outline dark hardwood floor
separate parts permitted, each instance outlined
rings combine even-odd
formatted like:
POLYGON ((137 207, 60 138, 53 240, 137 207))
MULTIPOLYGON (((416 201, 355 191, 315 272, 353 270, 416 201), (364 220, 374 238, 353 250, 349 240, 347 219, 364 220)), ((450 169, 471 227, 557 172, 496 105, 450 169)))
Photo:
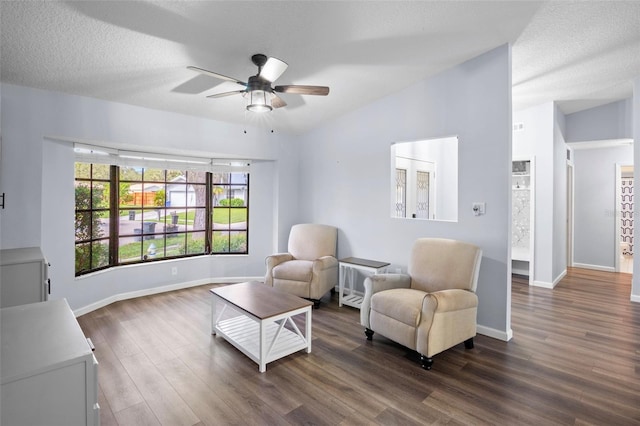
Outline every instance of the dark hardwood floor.
POLYGON ((421 370, 416 354, 376 334, 372 342, 367 342, 359 321, 359 311, 350 307, 337 308, 337 296, 324 298, 321 308, 313 311, 313 346, 310 355, 303 351, 269 364, 262 375, 255 364, 220 337, 210 336, 210 312, 209 285, 115 303, 78 318, 82 328, 95 345, 99 368, 99 397, 102 425, 219 425, 342 424, 423 425, 427 424, 582 425, 621 425, 640 424, 640 305, 629 302, 631 275, 572 269, 554 290, 530 287, 521 279, 514 277, 512 291, 512 328, 515 336, 509 343, 478 335, 473 350, 465 350, 462 344, 436 356, 432 371, 421 370))

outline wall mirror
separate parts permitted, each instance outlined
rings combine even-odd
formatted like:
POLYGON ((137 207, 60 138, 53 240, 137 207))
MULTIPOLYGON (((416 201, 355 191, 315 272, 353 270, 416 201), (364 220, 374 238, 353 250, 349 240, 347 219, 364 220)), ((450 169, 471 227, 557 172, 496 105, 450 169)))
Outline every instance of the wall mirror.
POLYGON ((457 221, 458 213, 458 137, 449 137, 406 142, 398 142, 391 145, 391 217, 447 221, 457 221))

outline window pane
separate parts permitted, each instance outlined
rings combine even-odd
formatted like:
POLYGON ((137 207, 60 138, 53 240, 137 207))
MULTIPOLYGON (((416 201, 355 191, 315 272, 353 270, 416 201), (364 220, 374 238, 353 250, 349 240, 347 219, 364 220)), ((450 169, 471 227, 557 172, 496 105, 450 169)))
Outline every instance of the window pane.
POLYGON ((75 163, 75 177, 76 179, 81 178, 87 179, 91 177, 91 164, 87 163, 75 163))
POLYGON ((229 182, 229 174, 227 173, 213 173, 212 176, 212 182, 214 185, 217 184, 228 184, 229 182))
POLYGON ((141 244, 142 238, 140 237, 132 238, 119 238, 118 259, 118 263, 126 263, 134 261, 138 261, 142 260, 142 242, 141 244))
POLYGON ((247 225, 247 215, 248 211, 247 208, 236 208, 231 210, 230 214, 231 216, 231 223, 236 225, 232 227, 235 229, 246 229, 247 225))
POLYGON ((165 217, 165 232, 175 233, 176 232, 185 231, 187 223, 187 214, 185 209, 167 209, 165 217))
POLYGON ((98 179, 109 180, 110 178, 110 165, 100 164, 93 164, 92 171, 92 175, 93 179, 98 179))
POLYGON ((207 172, 201 171, 187 171, 186 174, 187 182, 192 183, 204 183, 206 182, 206 178, 207 172))
POLYGON ((130 235, 134 234, 134 228, 141 228, 142 217, 141 210, 128 209, 119 210, 119 235, 130 235))
POLYGON ((188 235, 187 242, 187 254, 200 254, 204 253, 205 249, 205 232, 197 232, 193 233, 186 234, 188 235))
POLYGON ((119 188, 119 192, 118 194, 120 207, 127 206, 134 206, 134 194, 132 188, 132 184, 128 182, 121 182, 119 188))
POLYGON ((76 244, 75 249, 75 268, 76 274, 86 271, 90 270, 91 263, 90 250, 90 243, 84 243, 80 244, 76 244))
POLYGON ((144 181, 147 182, 164 182, 165 180, 165 170, 161 169, 149 168, 145 168, 143 173, 144 181))
POLYGON ((195 194, 191 185, 187 185, 182 183, 172 183, 167 185, 166 204, 167 207, 185 207, 188 205, 193 205, 195 201, 195 194))
POLYGON ((213 229, 229 229, 229 225, 231 222, 230 213, 231 209, 223 207, 215 207, 213 210, 213 229))
POLYGON ((91 205, 90 201, 91 197, 90 183, 82 181, 83 182, 76 182, 75 191, 75 200, 76 210, 82 210, 89 209, 91 205))
POLYGON ((177 233, 179 234, 168 235, 166 239, 166 256, 170 257, 173 256, 180 256, 186 254, 186 240, 187 234, 181 233, 177 233))
POLYGON ((171 169, 166 171, 166 180, 169 182, 175 182, 175 181, 184 183, 185 181, 186 183, 186 172, 183 170, 171 169))
POLYGON ((108 211, 95 211, 92 213, 91 234, 91 238, 96 239, 108 236, 109 230, 108 211))
POLYGON ((229 252, 229 236, 228 232, 223 232, 217 231, 219 232, 213 232, 213 236, 212 253, 222 253, 229 252))
POLYGON ((75 241, 85 241, 90 239, 91 235, 91 212, 76 212, 75 217, 75 241))
POLYGON ((152 183, 143 183, 142 186, 141 192, 138 197, 141 201, 143 206, 148 207, 160 206, 165 207, 165 191, 164 184, 152 183))
POLYGON ((247 233, 243 231, 237 231, 235 232, 231 232, 230 239, 230 252, 241 253, 247 253, 247 233))
POLYGON ((187 227, 191 230, 205 230, 206 226, 206 208, 199 208, 197 209, 189 209, 187 212, 188 222, 187 227))
POLYGON ((109 240, 100 240, 92 243, 92 255, 91 268, 94 269, 103 267, 108 266, 109 262, 109 240))
POLYGON ((92 185, 93 192, 92 195, 92 208, 109 208, 110 193, 109 184, 108 182, 93 182, 92 185))
POLYGON ((143 260, 149 260, 163 258, 165 257, 165 242, 164 238, 155 239, 144 237, 143 246, 142 248, 143 252, 142 254, 143 260))
POLYGON ((124 166, 119 168, 120 170, 120 181, 142 181, 142 173, 143 169, 139 168, 129 167, 124 166))

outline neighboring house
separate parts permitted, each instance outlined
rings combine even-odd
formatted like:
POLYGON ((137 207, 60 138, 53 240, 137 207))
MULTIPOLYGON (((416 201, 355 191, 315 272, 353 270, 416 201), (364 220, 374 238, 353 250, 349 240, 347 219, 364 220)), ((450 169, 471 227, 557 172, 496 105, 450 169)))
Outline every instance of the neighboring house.
POLYGON ((167 185, 166 192, 166 207, 188 207, 196 205, 196 194, 192 185, 185 185, 186 179, 185 177, 181 175, 171 180, 172 184, 167 185))
MULTIPOLYGON (((166 199, 165 203, 166 207, 188 207, 196 205, 196 196, 195 191, 192 185, 185 185, 186 179, 181 175, 171 180, 172 184, 167 185, 166 190, 166 199)), ((147 184, 137 183, 130 186, 130 192, 133 195, 132 204, 138 206, 143 205, 147 206, 155 204, 155 197, 157 192, 164 189, 164 185, 160 184, 147 184)))
POLYGON ((129 189, 130 193, 132 193, 133 197, 131 204, 135 206, 139 206, 143 205, 147 206, 154 205, 155 195, 157 191, 163 189, 163 186, 158 184, 132 184, 129 189))

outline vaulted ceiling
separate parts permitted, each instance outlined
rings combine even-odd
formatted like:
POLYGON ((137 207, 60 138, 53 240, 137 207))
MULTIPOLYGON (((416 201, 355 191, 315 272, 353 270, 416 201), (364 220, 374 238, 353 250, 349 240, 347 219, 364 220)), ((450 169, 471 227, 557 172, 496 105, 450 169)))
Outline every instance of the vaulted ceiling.
POLYGON ((256 124, 298 134, 505 43, 512 43, 513 82, 513 105, 515 110, 555 100, 566 114, 632 96, 632 78, 640 76, 640 2, 583 1, 571 2, 394 1, 384 2, 352 1, 231 1, 113 2, 1 1, 0 6, 0 78, 2 82, 57 91, 237 123, 256 124), (245 101, 240 95, 208 100, 206 95, 240 88, 236 84, 195 73, 185 68, 190 64, 245 81, 258 71, 249 58, 257 52, 282 59, 290 65, 276 84, 327 85, 332 89, 328 97, 281 94, 288 106, 263 114, 245 112, 245 101))

